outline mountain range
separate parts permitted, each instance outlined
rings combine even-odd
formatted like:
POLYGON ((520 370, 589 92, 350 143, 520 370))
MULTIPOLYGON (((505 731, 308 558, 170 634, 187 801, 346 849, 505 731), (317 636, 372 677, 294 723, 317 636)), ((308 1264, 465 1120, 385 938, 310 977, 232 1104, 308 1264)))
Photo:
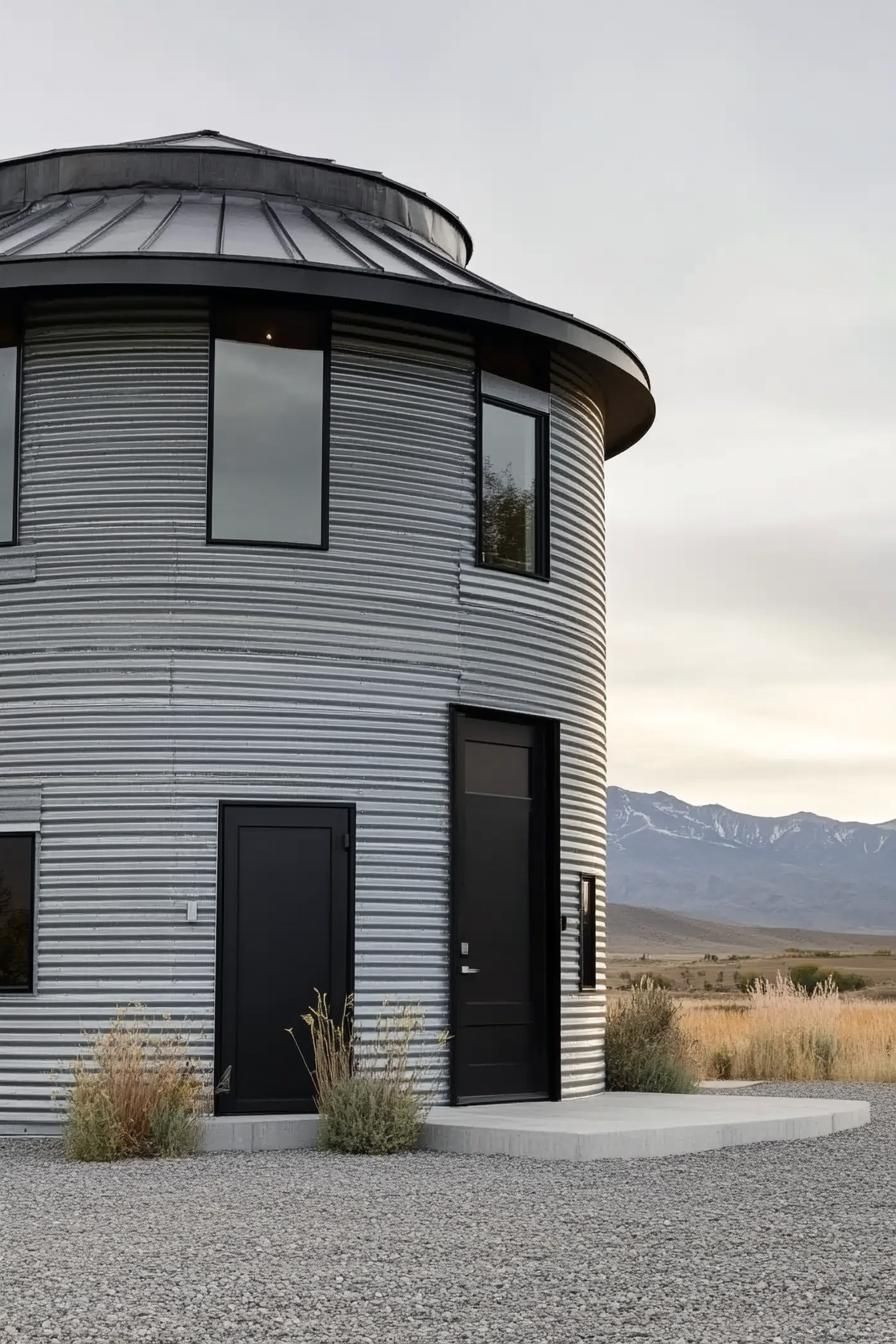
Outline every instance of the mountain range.
POLYGON ((753 926, 703 919, 676 912, 612 903, 607 908, 607 950, 614 956, 639 957, 644 955, 674 958, 682 956, 693 958, 707 954, 727 957, 732 955, 778 957, 800 949, 804 957, 811 959, 832 952, 870 956, 887 948, 890 955, 896 952, 896 933, 864 933, 796 928, 785 926, 753 926))
POLYGON ((776 927, 877 932, 896 931, 896 819, 878 825, 840 821, 805 812, 782 817, 762 817, 743 814, 716 804, 693 805, 664 792, 645 794, 612 787, 608 791, 608 895, 611 902, 681 912, 694 917, 776 927))

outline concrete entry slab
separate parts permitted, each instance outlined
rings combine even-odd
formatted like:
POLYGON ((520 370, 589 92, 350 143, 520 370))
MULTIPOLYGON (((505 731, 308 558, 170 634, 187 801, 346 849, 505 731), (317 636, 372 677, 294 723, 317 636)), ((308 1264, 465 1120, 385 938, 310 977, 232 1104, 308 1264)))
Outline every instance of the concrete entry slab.
POLYGON ((611 1158, 646 1158, 691 1153, 751 1143, 816 1138, 869 1123, 870 1107, 865 1101, 767 1097, 749 1095, 606 1093, 576 1100, 451 1108, 437 1106, 430 1111, 421 1139, 421 1147, 456 1153, 520 1156, 539 1159, 588 1161, 611 1158))
POLYGON ((709 1092, 743 1091, 761 1085, 760 1080, 706 1080, 699 1083, 700 1091, 709 1092))
POLYGON ((293 1150, 316 1147, 319 1119, 316 1114, 291 1115, 272 1114, 241 1116, 215 1116, 204 1120, 200 1147, 201 1151, 208 1152, 293 1150))
MULTIPOLYGON (((683 1095, 668 1094, 606 1093, 577 1100, 431 1109, 421 1132, 420 1148, 457 1154, 518 1156, 538 1159, 586 1161, 614 1158, 646 1158, 698 1152, 751 1143, 816 1138, 869 1123, 870 1107, 865 1101, 767 1097, 728 1093, 683 1095)), ((201 1147, 206 1152, 286 1150, 315 1147, 319 1123, 317 1115, 261 1115, 211 1118, 205 1122, 201 1147)))

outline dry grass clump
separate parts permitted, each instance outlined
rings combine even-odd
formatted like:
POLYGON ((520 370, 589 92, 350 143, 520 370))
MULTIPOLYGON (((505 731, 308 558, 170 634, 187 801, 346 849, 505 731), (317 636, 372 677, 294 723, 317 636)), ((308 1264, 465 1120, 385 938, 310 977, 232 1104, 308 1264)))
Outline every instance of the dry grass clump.
POLYGON ((606 1034, 606 1085, 609 1090, 688 1093, 694 1090, 696 1083, 694 1064, 687 1035, 682 1029, 681 1009, 669 991, 647 975, 613 1003, 608 1014, 606 1034))
POLYGON ((790 1081, 823 1081, 896 1082, 896 1003, 870 1000, 843 1000, 831 978, 810 992, 779 973, 774 981, 761 980, 749 989, 744 1006, 687 1006, 682 1008, 682 1027, 693 1042, 703 1076, 790 1081))
POLYGON ((287 1029, 312 1080, 315 1102, 319 1111, 323 1111, 334 1090, 351 1077, 355 1048, 357 1041, 353 1023, 353 995, 346 996, 339 1019, 332 1017, 328 996, 316 990, 315 1002, 301 1018, 308 1029, 311 1042, 311 1062, 307 1059, 293 1027, 287 1029))
MULTIPOLYGON (((313 1063, 307 1061, 293 1029, 288 1029, 313 1079, 315 1100, 321 1119, 319 1146, 346 1153, 387 1154, 415 1148, 432 1092, 435 1066, 429 1063, 417 1064, 413 1059, 416 1044, 424 1033, 425 1019, 418 1005, 384 1003, 373 1034, 365 1038, 354 1026, 352 997, 348 998, 338 1019, 334 1019, 326 996, 317 991, 316 1000, 302 1019, 310 1031, 313 1063)), ((442 1033, 436 1043, 443 1048, 448 1038, 442 1033)))
POLYGON ((166 1028, 152 1031, 139 1006, 132 1006, 119 1012, 111 1027, 93 1037, 88 1055, 76 1062, 68 1099, 65 1145, 68 1158, 83 1161, 112 1161, 124 1158, 175 1157, 192 1153, 197 1146, 200 1116, 204 1108, 205 1090, 198 1064, 189 1056, 186 1038, 166 1028))

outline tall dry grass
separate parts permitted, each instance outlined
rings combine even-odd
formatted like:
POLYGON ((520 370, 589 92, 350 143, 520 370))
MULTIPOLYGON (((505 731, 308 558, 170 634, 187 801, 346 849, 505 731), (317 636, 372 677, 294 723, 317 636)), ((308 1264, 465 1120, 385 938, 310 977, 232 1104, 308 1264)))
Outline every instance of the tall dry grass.
POLYGON ((167 1027, 148 1022, 139 1004, 121 1010, 110 1027, 91 1038, 87 1053, 76 1062, 68 1100, 65 1142, 68 1158, 84 1161, 110 1161, 131 1157, 182 1156, 196 1150, 200 1120, 206 1101, 206 1090, 198 1064, 190 1057, 187 1039, 167 1027))
MULTIPOLYGON (((433 1090, 438 1064, 425 1054, 419 1062, 419 1045, 425 1033, 425 1017, 419 1005, 384 1003, 373 1033, 361 1034, 353 1024, 353 1001, 349 995, 338 1019, 333 1017, 327 996, 316 991, 316 999, 302 1019, 310 1031, 312 1059, 307 1059, 294 1030, 287 1028, 312 1079, 315 1101, 321 1118, 319 1146, 346 1153, 381 1154, 401 1152, 415 1147, 433 1090)), ((439 1048, 447 1045, 447 1035, 441 1032, 435 1040, 439 1048)))
POLYGON ((353 995, 347 995, 338 1019, 333 1017, 328 996, 316 990, 315 1001, 301 1019, 308 1028, 311 1044, 311 1060, 307 1058, 294 1028, 286 1028, 312 1081, 315 1104, 319 1112, 324 1112, 334 1091, 351 1077, 358 1038, 353 1023, 353 995))
POLYGON ((896 1002, 844 999, 830 980, 810 994, 779 973, 775 981, 759 981, 747 994, 744 1001, 704 1007, 691 1003, 682 1004, 681 1026, 693 1043, 693 1050, 703 1076, 790 1081, 896 1082, 896 1002))

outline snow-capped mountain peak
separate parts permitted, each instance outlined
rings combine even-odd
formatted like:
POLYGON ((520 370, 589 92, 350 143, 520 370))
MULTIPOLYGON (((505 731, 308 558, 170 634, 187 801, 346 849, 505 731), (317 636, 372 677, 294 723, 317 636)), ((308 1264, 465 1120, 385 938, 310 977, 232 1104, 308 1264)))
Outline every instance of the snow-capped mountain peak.
POLYGON ((645 794, 612 787, 608 791, 608 880, 611 900, 764 923, 801 923, 804 927, 896 929, 896 821, 882 825, 841 821, 803 811, 779 818, 742 814, 719 804, 693 805, 665 792, 645 794))

